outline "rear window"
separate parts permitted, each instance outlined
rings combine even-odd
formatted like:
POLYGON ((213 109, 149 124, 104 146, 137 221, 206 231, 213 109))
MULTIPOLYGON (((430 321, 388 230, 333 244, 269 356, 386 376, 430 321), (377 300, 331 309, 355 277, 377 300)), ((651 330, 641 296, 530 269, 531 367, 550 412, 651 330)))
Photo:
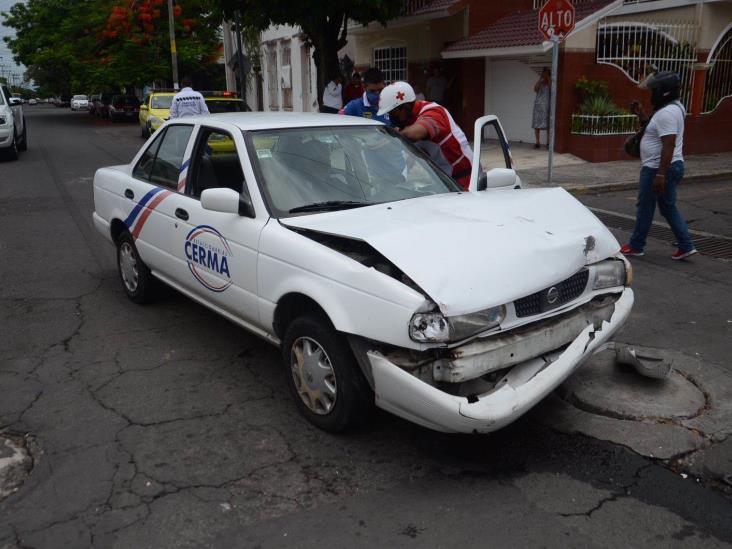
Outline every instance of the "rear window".
POLYGON ((204 100, 211 114, 233 112, 243 112, 246 110, 244 100, 219 100, 208 98, 204 100))
POLYGON ((151 108, 156 109, 167 109, 171 108, 173 96, 153 96, 152 101, 151 108))

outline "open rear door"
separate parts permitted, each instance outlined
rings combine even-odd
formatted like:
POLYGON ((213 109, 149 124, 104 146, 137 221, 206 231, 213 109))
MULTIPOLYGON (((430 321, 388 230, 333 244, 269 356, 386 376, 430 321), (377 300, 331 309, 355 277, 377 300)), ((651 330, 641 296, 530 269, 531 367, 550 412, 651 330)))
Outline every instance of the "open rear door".
POLYGON ((514 167, 509 144, 499 120, 495 115, 486 115, 476 120, 474 128, 473 161, 469 191, 485 190, 486 172, 498 168, 493 175, 498 176, 500 172, 500 178, 494 177, 492 178, 496 185, 501 187, 510 185, 497 184, 508 181, 510 175, 507 171, 513 171, 514 167), (481 165, 481 156, 485 162, 485 166, 481 165))

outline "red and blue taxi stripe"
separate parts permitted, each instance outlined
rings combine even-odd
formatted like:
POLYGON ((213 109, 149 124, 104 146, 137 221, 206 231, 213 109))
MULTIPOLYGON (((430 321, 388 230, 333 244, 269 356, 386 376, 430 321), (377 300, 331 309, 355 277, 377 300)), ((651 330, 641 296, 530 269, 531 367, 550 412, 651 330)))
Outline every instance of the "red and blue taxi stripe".
POLYGON ((154 209, 166 198, 173 193, 170 191, 155 187, 142 197, 124 221, 133 238, 137 239, 145 223, 154 209))
POLYGON ((188 168, 190 164, 190 158, 185 160, 181 166, 179 174, 179 178, 177 186, 177 190, 181 193, 185 192, 185 189, 187 180, 187 176, 188 168))

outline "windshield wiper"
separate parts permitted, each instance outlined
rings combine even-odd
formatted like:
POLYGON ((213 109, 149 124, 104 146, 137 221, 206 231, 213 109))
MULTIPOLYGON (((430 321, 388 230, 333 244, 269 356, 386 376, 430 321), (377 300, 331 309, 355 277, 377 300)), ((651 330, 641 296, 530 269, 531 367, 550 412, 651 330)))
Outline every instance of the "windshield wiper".
POLYGON ((320 211, 332 211, 344 209, 356 208, 371 205, 370 203, 358 201, 354 201, 334 200, 335 201, 330 201, 314 203, 293 208, 289 210, 289 213, 311 212, 320 211))

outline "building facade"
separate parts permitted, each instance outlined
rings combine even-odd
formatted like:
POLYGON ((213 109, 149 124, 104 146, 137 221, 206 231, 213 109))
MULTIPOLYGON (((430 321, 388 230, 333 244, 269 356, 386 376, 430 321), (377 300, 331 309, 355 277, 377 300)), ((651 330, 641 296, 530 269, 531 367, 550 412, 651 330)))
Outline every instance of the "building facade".
MULTIPOLYGON (((626 112, 631 100, 638 99, 648 104, 649 94, 638 89, 638 83, 652 67, 679 72, 683 83, 682 100, 688 109, 686 153, 732 151, 732 139, 726 129, 732 121, 732 0, 574 0, 577 26, 561 45, 558 78, 556 151, 574 154, 591 161, 623 159, 622 143, 636 128, 636 120, 626 112), (601 85, 607 100, 587 103, 587 88, 601 85)), ((511 142, 534 143, 531 121, 535 85, 542 68, 551 65, 550 46, 538 30, 538 11, 544 0, 504 0, 495 3, 482 0, 406 0, 404 15, 385 25, 350 25, 347 47, 339 53, 352 59, 358 72, 375 65, 384 72, 388 81, 406 80, 425 93, 429 76, 439 67, 448 84, 443 102, 469 136, 475 120, 486 113, 498 115, 511 142)), ((274 25, 261 34, 261 72, 252 72, 247 96, 249 104, 271 111, 316 111, 317 107, 315 65, 298 28, 274 25)))

